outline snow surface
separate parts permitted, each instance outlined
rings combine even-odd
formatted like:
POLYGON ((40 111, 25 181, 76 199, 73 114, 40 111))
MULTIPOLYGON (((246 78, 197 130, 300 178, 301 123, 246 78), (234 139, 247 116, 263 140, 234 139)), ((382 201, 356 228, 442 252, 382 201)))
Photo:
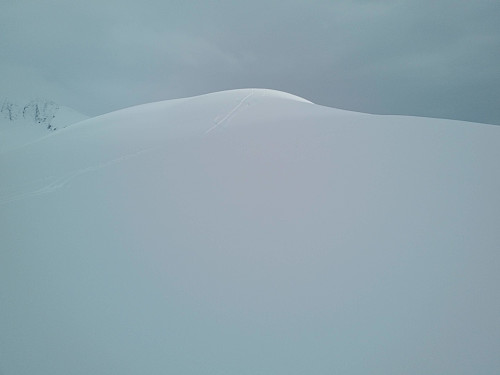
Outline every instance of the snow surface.
POLYGON ((500 367, 500 198, 500 126, 401 116, 377 116, 322 107, 291 95, 270 90, 252 89, 231 91, 138 106, 92 118, 0 154, 0 371, 3 375, 46 374, 497 374, 500 367))

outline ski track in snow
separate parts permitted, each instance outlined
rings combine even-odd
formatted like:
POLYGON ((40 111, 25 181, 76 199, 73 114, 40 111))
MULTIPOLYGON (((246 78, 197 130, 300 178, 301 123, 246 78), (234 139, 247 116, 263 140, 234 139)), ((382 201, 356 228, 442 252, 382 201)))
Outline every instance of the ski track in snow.
POLYGON ((252 89, 250 93, 243 98, 238 104, 221 119, 220 120, 214 119, 215 124, 204 133, 207 134, 211 132, 216 129, 220 125, 226 121, 235 114, 248 99, 254 95, 254 90, 252 89))
POLYGON ((52 182, 47 185, 35 190, 19 193, 2 193, 0 190, 0 206, 13 202, 30 198, 54 192, 66 186, 72 180, 87 173, 96 171, 127 160, 152 150, 152 148, 148 148, 134 153, 125 155, 96 165, 83 168, 72 172, 58 178, 49 177, 38 179, 38 180, 8 189, 11 191, 18 190, 23 186, 32 185, 38 181, 52 180, 52 182))

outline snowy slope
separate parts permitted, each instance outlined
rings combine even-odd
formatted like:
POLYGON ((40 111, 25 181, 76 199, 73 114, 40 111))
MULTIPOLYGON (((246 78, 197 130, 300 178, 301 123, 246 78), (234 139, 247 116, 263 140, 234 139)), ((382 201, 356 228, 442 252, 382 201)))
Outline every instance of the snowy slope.
POLYGON ((291 95, 270 90, 247 89, 143 105, 92 118, 4 154, 0 159, 0 369, 3 375, 48 374, 487 374, 487 369, 500 368, 500 300, 498 296, 500 281, 500 127, 455 121, 397 116, 378 116, 325 108, 291 95))
POLYGON ((17 147, 42 137, 47 136, 50 132, 61 129, 88 118, 88 117, 68 107, 61 106, 50 100, 39 99, 26 101, 15 100, 4 98, 0 98, 0 153, 17 147))

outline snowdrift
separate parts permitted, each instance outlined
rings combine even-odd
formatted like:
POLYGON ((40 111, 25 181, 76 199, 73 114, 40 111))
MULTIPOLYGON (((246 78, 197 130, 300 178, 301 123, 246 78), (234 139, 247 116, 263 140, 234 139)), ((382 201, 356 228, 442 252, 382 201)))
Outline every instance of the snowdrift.
POLYGON ((377 116, 322 107, 295 96, 270 90, 251 89, 230 91, 138 106, 92 118, 0 154, 0 370, 3 375, 32 374, 313 374, 332 373, 355 374, 459 374, 484 373, 483 369, 500 368, 498 349, 500 342, 500 226, 500 127, 455 121, 398 116, 377 116))

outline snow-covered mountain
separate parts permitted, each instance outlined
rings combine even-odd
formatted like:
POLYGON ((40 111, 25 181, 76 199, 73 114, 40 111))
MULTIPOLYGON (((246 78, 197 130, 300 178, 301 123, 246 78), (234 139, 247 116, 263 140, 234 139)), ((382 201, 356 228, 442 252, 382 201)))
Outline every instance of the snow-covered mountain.
POLYGON ((50 132, 61 129, 88 118, 88 116, 82 114, 68 107, 61 106, 50 100, 42 99, 35 99, 27 101, 14 100, 6 98, 0 98, 0 152, 17 147, 22 144, 29 142, 46 135, 50 132))
POLYGON ((138 106, 92 118, 0 155, 0 368, 3 375, 50 374, 472 374, 500 368, 500 288, 500 126, 436 119, 362 114, 318 106, 296 96, 270 90, 249 89, 231 91, 138 106))

